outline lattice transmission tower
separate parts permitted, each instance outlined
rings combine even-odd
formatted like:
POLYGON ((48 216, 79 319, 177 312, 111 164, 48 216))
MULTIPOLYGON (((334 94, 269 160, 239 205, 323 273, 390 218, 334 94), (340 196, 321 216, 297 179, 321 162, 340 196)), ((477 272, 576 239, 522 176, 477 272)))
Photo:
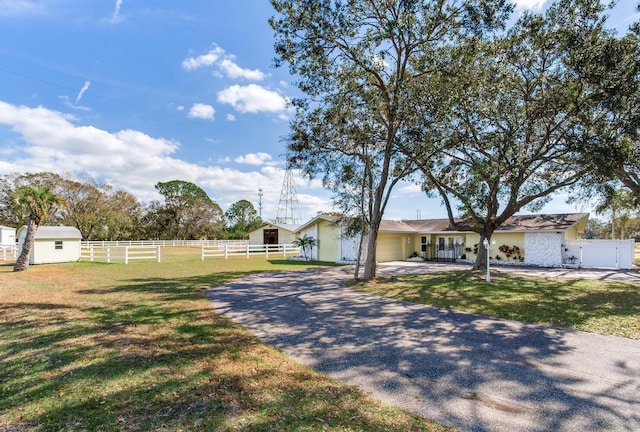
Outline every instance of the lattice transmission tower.
POLYGON ((297 224, 302 223, 299 210, 299 205, 292 171, 287 159, 287 165, 281 191, 276 218, 276 222, 288 224, 297 224))

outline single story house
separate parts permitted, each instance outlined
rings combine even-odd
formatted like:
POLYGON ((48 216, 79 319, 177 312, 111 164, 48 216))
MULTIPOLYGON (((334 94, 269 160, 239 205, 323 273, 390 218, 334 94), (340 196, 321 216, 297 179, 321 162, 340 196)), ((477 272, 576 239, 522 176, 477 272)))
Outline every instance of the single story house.
POLYGON ((0 225, 0 247, 5 247, 9 246, 14 247, 16 246, 16 228, 10 227, 0 225))
POLYGON ((254 230, 249 233, 249 244, 254 245, 264 245, 291 244, 297 237, 295 233, 300 225, 296 224, 268 223, 254 230))
MULTIPOLYGON (((79 261, 81 254, 81 241, 82 237, 80 232, 77 228, 68 226, 40 226, 36 231, 33 248, 32 248, 29 260, 29 264, 39 264, 69 262, 79 261)), ((19 247, 21 251, 26 235, 27 227, 23 225, 17 232, 19 247)))
MULTIPOLYGON (((566 243, 579 239, 585 228, 588 218, 588 213, 575 213, 571 214, 552 214, 518 215, 509 218, 491 237, 490 256, 492 260, 519 262, 530 265, 550 267, 562 266, 566 261, 566 243)), ((450 228, 448 219, 426 219, 422 220, 382 220, 380 227, 377 244, 377 260, 381 262, 403 260, 413 257, 419 257, 426 260, 437 260, 448 261, 465 259, 473 261, 476 256, 480 235, 472 232, 458 231, 450 228)), ((301 237, 305 235, 312 236, 318 240, 318 245, 312 252, 312 258, 325 261, 352 261, 356 260, 358 238, 346 237, 342 226, 338 222, 335 216, 320 214, 298 228, 294 233, 301 237)))

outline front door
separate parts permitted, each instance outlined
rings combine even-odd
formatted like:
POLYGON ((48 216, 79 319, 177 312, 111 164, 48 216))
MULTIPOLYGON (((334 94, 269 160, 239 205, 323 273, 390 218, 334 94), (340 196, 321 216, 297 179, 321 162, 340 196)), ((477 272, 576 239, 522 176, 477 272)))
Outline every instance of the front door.
POLYGON ((278 229, 264 229, 263 232, 263 244, 271 245, 278 244, 279 241, 278 236, 278 229))
POLYGON ((436 250, 437 254, 437 259, 442 260, 453 261, 459 257, 461 249, 461 241, 460 237, 447 236, 437 237, 437 246, 436 250))

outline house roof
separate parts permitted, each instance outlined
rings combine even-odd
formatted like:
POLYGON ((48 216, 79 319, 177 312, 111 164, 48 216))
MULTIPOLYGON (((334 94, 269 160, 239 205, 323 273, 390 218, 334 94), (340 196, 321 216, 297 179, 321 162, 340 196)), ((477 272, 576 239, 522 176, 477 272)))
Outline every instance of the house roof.
POLYGON ((296 232, 301 225, 299 224, 290 224, 271 222, 265 224, 254 230, 250 232, 253 232, 258 231, 263 229, 266 227, 271 226, 290 231, 291 232, 296 232))
MULTIPOLYGON (((81 232, 77 228, 69 226, 39 226, 37 230, 35 235, 35 239, 82 239, 81 232)), ((20 230, 26 229, 26 226, 22 226, 20 230)))
POLYGON ((339 216, 324 214, 320 213, 314 217, 309 221, 303 224, 298 226, 298 228, 293 232, 300 232, 312 225, 316 223, 317 221, 324 220, 333 223, 339 221, 339 216))
MULTIPOLYGON (((496 231, 524 232, 539 231, 565 231, 584 219, 588 217, 589 213, 572 213, 568 214, 545 214, 523 215, 515 215, 506 220, 496 231)), ((380 227, 380 232, 425 233, 461 232, 451 228, 448 219, 425 219, 423 220, 408 220, 398 221, 382 220, 380 227)), ((456 221, 463 222, 462 218, 456 221)))

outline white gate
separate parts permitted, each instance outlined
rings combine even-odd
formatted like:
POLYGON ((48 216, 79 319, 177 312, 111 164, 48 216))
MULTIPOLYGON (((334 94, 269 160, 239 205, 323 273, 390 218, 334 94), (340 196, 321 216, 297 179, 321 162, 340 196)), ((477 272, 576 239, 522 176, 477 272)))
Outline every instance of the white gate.
POLYGON ((634 261, 635 240, 632 239, 628 240, 586 240, 568 241, 565 246, 564 257, 565 264, 576 264, 582 267, 600 267, 622 269, 631 269, 634 261))

